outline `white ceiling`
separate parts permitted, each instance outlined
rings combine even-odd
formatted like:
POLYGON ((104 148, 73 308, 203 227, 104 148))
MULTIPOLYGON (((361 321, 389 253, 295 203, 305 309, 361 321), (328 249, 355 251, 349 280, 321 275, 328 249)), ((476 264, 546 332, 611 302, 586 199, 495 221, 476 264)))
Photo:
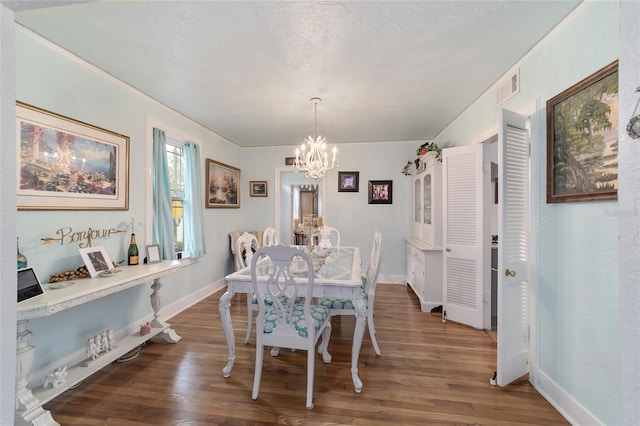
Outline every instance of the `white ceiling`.
POLYGON ((324 100, 318 107, 317 128, 330 144, 345 142, 419 140, 432 139, 509 69, 581 2, 577 0, 482 1, 98 1, 27 10, 32 7, 57 5, 58 1, 2 2, 16 11, 15 21, 240 146, 297 145, 314 130, 313 104, 308 99, 317 96, 324 100))

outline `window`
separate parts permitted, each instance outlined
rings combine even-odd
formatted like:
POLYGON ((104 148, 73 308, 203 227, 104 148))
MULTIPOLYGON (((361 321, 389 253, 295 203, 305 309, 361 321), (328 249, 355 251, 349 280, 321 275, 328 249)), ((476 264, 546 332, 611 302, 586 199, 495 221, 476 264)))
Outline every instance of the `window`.
POLYGON ((174 249, 176 253, 182 253, 189 250, 185 245, 184 207, 185 197, 185 162, 183 149, 184 141, 179 140, 167 134, 166 145, 168 174, 172 205, 174 236, 174 249))

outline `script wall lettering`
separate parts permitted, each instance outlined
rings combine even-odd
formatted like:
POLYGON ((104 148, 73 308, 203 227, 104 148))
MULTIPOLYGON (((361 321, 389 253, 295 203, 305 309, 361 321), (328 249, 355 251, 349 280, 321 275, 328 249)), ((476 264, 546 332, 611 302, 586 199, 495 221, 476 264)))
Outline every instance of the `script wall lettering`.
POLYGON ((59 238, 42 238, 43 244, 50 244, 59 241, 61 245, 78 243, 79 248, 84 248, 91 247, 93 240, 109 238, 113 235, 124 233, 125 231, 114 228, 102 229, 94 229, 90 227, 85 230, 79 231, 75 231, 70 227, 64 227, 55 231, 59 238))

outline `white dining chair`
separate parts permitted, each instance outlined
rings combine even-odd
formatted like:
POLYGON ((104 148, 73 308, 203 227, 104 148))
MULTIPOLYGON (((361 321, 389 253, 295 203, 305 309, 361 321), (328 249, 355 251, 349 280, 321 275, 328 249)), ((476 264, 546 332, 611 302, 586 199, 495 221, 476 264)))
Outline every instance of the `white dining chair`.
MULTIPOLYGON (((236 240, 236 271, 245 268, 250 264, 255 252, 259 249, 257 237, 253 234, 245 232, 236 240)), ((247 294, 247 330, 245 339, 245 343, 248 343, 252 331, 253 321, 253 312, 257 311, 258 307, 255 295, 247 294)))
POLYGON ((329 308, 313 304, 314 273, 306 273, 304 278, 293 275, 294 268, 303 271, 313 271, 313 262, 305 251, 294 247, 280 245, 263 247, 256 252, 251 264, 251 279, 259 307, 256 322, 256 353, 255 370, 252 399, 256 400, 259 394, 265 346, 307 351, 307 385, 306 408, 313 409, 313 394, 315 363, 315 349, 320 337, 322 337, 319 350, 325 363, 331 363, 331 356, 327 350, 331 331, 331 318, 329 308), (256 263, 270 260, 272 266, 265 270, 267 274, 266 283, 259 284, 256 263), (265 298, 272 300, 271 306, 265 302, 265 298))
MULTIPOLYGON (((382 234, 376 230, 374 233, 373 244, 368 267, 366 273, 362 278, 363 283, 361 293, 367 308, 367 324, 371 340, 375 351, 377 355, 382 355, 376 337, 376 332, 373 318, 374 312, 374 307, 375 291, 379 273, 382 234)), ((322 298, 317 301, 322 306, 329 308, 331 316, 344 315, 355 315, 356 313, 351 299, 328 298, 322 298)))
POLYGON ((278 243, 276 235, 276 230, 272 227, 268 227, 263 231, 262 240, 262 245, 263 247, 275 245, 278 245, 278 243))

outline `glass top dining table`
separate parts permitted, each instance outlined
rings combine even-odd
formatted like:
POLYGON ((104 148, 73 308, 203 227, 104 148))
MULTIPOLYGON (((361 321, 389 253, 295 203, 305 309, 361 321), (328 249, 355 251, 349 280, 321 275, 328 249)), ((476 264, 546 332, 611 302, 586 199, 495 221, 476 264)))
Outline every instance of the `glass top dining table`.
MULTIPOLYGON (((309 253, 314 265, 314 283, 313 296, 349 299, 352 300, 356 313, 356 320, 352 345, 352 364, 351 373, 355 391, 360 394, 363 385, 358 375, 358 360, 366 324, 366 302, 362 299, 361 256, 359 247, 330 247, 326 252, 318 253, 310 250, 305 246, 296 246, 309 253)), ((251 271, 250 266, 226 276, 227 290, 220 299, 219 307, 223 328, 229 351, 228 361, 223 370, 223 377, 230 377, 235 359, 235 342, 233 328, 230 313, 231 300, 236 293, 253 294, 253 285, 251 279, 251 271)), ((257 265, 258 284, 266 283, 270 263, 259 261, 257 265)), ((291 269, 294 274, 303 277, 308 275, 308 269, 302 266, 296 271, 296 265, 292 265, 291 269)))

